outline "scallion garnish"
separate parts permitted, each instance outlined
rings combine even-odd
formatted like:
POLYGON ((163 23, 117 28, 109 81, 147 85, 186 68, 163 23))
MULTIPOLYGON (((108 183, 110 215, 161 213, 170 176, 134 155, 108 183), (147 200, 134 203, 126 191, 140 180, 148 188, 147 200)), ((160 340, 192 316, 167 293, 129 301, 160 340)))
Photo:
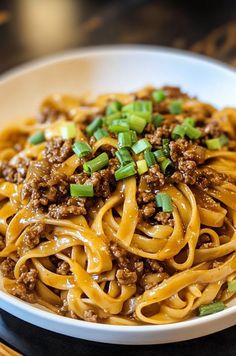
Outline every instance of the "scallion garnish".
POLYGON ((107 116, 115 113, 121 110, 122 106, 122 104, 118 101, 114 101, 112 102, 107 106, 106 110, 106 114, 107 116))
POLYGON ((224 303, 220 301, 216 301, 216 302, 211 303, 207 305, 203 305, 199 307, 199 316, 204 316, 219 312, 225 309, 225 307, 224 303))
POLYGON ((128 131, 124 132, 120 132, 118 135, 118 146, 119 148, 126 147, 131 147, 133 143, 133 140, 132 131, 128 131))
POLYGON ((236 292, 236 279, 233 280, 229 281, 228 282, 228 286, 227 290, 230 292, 236 292))
POLYGON ((172 161, 168 158, 166 158, 166 159, 160 162, 161 171, 167 176, 169 176, 173 173, 174 169, 174 166, 172 161))
POLYGON ((83 166, 84 171, 89 172, 87 173, 92 173, 98 171, 107 166, 109 161, 109 157, 108 157, 107 153, 104 152, 92 160, 86 162, 83 166))
POLYGON ((89 144, 85 142, 81 141, 76 142, 73 146, 73 150, 76 155, 80 158, 86 156, 92 152, 92 150, 89 144))
POLYGON ((182 111, 182 102, 178 100, 174 100, 176 101, 172 101, 172 103, 170 105, 169 110, 171 114, 176 115, 181 113, 182 111))
POLYGON ((163 138, 165 139, 162 139, 162 148, 165 156, 168 157, 170 153, 169 142, 171 141, 167 138, 163 138))
POLYGON ((104 137, 108 137, 109 135, 107 131, 108 130, 102 129, 104 128, 100 128, 98 129, 93 133, 95 134, 93 134, 97 141, 104 137))
POLYGON ((62 137, 64 139, 71 139, 76 137, 76 127, 74 123, 67 123, 69 124, 65 124, 60 127, 61 138, 62 137))
POLYGON ((155 127, 157 128, 161 126, 164 120, 163 116, 159 114, 158 114, 154 116, 152 121, 155 127))
POLYGON ((220 137, 206 140, 206 144, 208 148, 208 149, 213 150, 219 149, 223 146, 229 142, 229 140, 226 135, 222 134, 220 137))
POLYGON ((118 181, 134 175, 137 173, 135 168, 135 164, 132 162, 124 166, 122 166, 116 171, 115 172, 115 177, 116 181, 118 181))
POLYGON ((155 159, 159 162, 161 162, 166 159, 165 155, 162 149, 160 149, 158 150, 153 152, 155 157, 157 158, 155 159))
POLYGON ((115 152, 115 154, 121 164, 121 165, 125 165, 131 162, 133 162, 133 159, 129 152, 126 148, 123 148, 119 149, 119 150, 115 152))
POLYGON ((137 132, 138 133, 142 133, 145 127, 147 122, 146 121, 144 118, 134 114, 132 114, 128 116, 128 121, 131 129, 137 132))
POLYGON ((45 136, 44 132, 37 132, 28 138, 28 142, 31 144, 36 145, 45 141, 45 136))
POLYGON ((114 113, 110 115, 105 117, 104 119, 104 123, 107 127, 108 126, 115 120, 121 119, 121 113, 119 112, 115 112, 117 113, 114 113))
POLYGON ((189 124, 184 124, 183 126, 185 130, 185 135, 189 137, 191 139, 197 139, 201 137, 201 130, 198 128, 196 128, 192 126, 189 124))
POLYGON ((169 213, 173 211, 172 201, 170 195, 166 193, 158 193, 155 197, 156 202, 157 206, 158 207, 162 208, 163 213, 164 212, 168 212, 169 213))
POLYGON ((183 125, 188 124, 194 127, 195 125, 195 120, 193 118, 189 117, 187 119, 186 117, 183 121, 183 125))
POLYGON ((137 142, 138 138, 137 140, 137 136, 136 131, 130 130, 131 139, 132 141, 132 145, 137 142))
POLYGON ((171 137, 175 140, 179 138, 183 138, 185 135, 185 127, 182 125, 176 125, 171 134, 171 137))
POLYGON ((100 127, 102 126, 103 121, 102 117, 96 117, 86 128, 85 130, 88 135, 91 136, 92 136, 95 131, 100 127))
POLYGON ((153 100, 158 103, 162 102, 166 97, 166 96, 163 90, 155 90, 152 94, 153 100))
POLYGON ((146 149, 144 152, 144 157, 146 162, 148 166, 149 167, 150 167, 156 164, 156 160, 154 154, 150 149, 146 149))
POLYGON ((141 139, 135 143, 132 147, 132 149, 135 154, 139 154, 140 153, 147 149, 152 147, 149 141, 145 138, 141 139))
POLYGON ((151 121, 152 107, 152 102, 150 101, 142 100, 138 100, 123 106, 122 111, 122 112, 130 114, 132 113, 136 115, 145 119, 147 123, 151 121))
POLYGON ((138 174, 141 175, 147 172, 148 171, 148 167, 146 161, 144 160, 138 160, 137 162, 136 160, 138 174))
POLYGON ((108 128, 110 132, 115 133, 123 132, 128 131, 129 131, 129 124, 127 120, 123 119, 120 119, 116 120, 112 121, 112 122, 109 126, 108 128))
POLYGON ((93 197, 94 195, 94 189, 92 184, 70 184, 70 195, 73 197, 93 197))

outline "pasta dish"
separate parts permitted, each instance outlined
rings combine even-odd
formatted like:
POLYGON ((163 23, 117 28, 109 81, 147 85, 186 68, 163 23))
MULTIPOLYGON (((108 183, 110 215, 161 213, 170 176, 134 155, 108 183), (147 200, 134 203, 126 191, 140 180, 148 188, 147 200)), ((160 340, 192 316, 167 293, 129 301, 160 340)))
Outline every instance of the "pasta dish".
POLYGON ((134 93, 101 95, 93 102, 67 95, 52 95, 44 100, 36 116, 5 129, 0 134, 0 268, 3 287, 6 292, 27 302, 38 304, 60 315, 92 322, 121 325, 160 324, 179 322, 195 316, 204 316, 223 310, 236 291, 236 108, 219 110, 182 92, 179 88, 165 86, 161 88, 148 87, 134 93))

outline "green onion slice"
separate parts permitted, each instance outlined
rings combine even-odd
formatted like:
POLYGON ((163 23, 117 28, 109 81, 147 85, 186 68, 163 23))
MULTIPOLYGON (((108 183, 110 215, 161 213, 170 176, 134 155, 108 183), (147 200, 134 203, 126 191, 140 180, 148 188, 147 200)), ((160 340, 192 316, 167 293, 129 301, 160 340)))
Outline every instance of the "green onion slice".
POLYGON ((158 150, 154 152, 153 151, 155 158, 156 156, 156 160, 159 162, 161 162, 166 159, 165 155, 163 151, 163 149, 160 149, 158 150))
POLYGON ((112 121, 112 122, 109 126, 108 128, 110 132, 115 133, 123 132, 128 131, 129 131, 129 124, 127 120, 123 119, 119 119, 112 121))
POLYGON ((152 121, 155 127, 157 128, 161 126, 164 121, 164 117, 162 115, 158 114, 158 115, 153 116, 153 120, 152 121))
POLYGON ((76 137, 76 127, 74 123, 67 123, 69 124, 62 125, 60 128, 61 137, 64 139, 71 139, 76 137))
POLYGON ((146 138, 142 138, 144 139, 141 139, 135 143, 132 147, 133 152, 136 154, 138 154, 144 151, 144 150, 152 147, 149 141, 146 138))
POLYGON ((103 122, 103 118, 101 117, 96 117, 86 128, 85 130, 88 135, 90 136, 94 135, 93 134, 98 128, 102 126, 103 122))
POLYGON ((133 136, 132 131, 125 131, 127 132, 122 132, 118 134, 118 147, 122 148, 123 147, 131 147, 133 143, 133 136))
POLYGON ((138 100, 123 106, 122 111, 123 112, 127 114, 128 112, 128 114, 132 113, 138 116, 142 117, 147 121, 145 122, 149 122, 151 121, 152 107, 152 102, 150 101, 142 100, 138 100))
POLYGON ((145 119, 140 116, 133 114, 132 114, 128 116, 128 121, 131 129, 137 132, 138 133, 142 133, 147 123, 145 119))
POLYGON ((73 150, 76 155, 80 158, 86 156, 92 152, 92 150, 89 144, 85 142, 81 141, 76 142, 73 146, 73 150))
POLYGON ((161 207, 163 212, 169 212, 169 213, 173 211, 173 209, 171 197, 169 194, 165 193, 158 193, 155 198, 156 200, 157 207, 161 207))
POLYGON ((192 126, 189 124, 184 124, 184 127, 186 136, 187 136, 191 139, 197 139, 201 137, 201 132, 199 128, 196 128, 192 126))
POLYGON ((206 140, 206 144, 208 148, 208 149, 213 150, 219 149, 223 146, 229 142, 229 140, 227 136, 223 134, 220 137, 212 139, 206 140))
POLYGON ((161 170, 166 176, 170 176, 174 171, 174 167, 175 168, 172 161, 168 158, 166 159, 161 162, 160 163, 161 170))
POLYGON ((94 195, 94 189, 92 184, 70 184, 70 195, 73 197, 93 197, 94 195))
POLYGON ((119 168, 116 172, 115 170, 115 177, 116 181, 118 181, 134 175, 137 173, 135 168, 135 164, 132 162, 128 164, 119 168))
POLYGON ((182 125, 176 125, 171 134, 172 139, 176 140, 176 139, 180 138, 184 138, 185 134, 185 127, 182 125))
POLYGON ((156 161, 154 153, 149 149, 146 149, 144 152, 144 157, 146 162, 148 166, 149 167, 150 167, 156 164, 156 161))
POLYGON ((136 160, 138 174, 141 175, 147 172, 148 171, 148 167, 146 161, 144 160, 138 160, 137 162, 136 160))
POLYGON ((225 309, 225 307, 224 303, 220 301, 216 301, 216 302, 211 303, 207 305, 203 305, 199 307, 199 316, 204 316, 219 312, 225 309))
POLYGON ((133 159, 129 152, 126 148, 122 148, 117 151, 116 152, 115 154, 121 164, 121 165, 125 165, 131 162, 133 162, 133 159))
POLYGON ((122 119, 121 117, 121 113, 119 112, 115 112, 117 113, 114 113, 110 115, 105 117, 104 120, 103 119, 105 125, 107 126, 111 125, 114 120, 122 119))
POLYGON ((155 90, 152 94, 153 100, 158 103, 163 102, 161 101, 165 100, 166 96, 163 90, 155 90))
POLYGON ((44 132, 37 132, 28 138, 28 142, 31 144, 36 145, 45 141, 45 136, 44 132))
POLYGON ((122 104, 118 101, 114 101, 112 102, 107 106, 106 111, 106 115, 110 115, 120 111, 122 107, 122 104))
POLYGON ((104 128, 100 128, 98 129, 93 133, 95 134, 93 134, 97 141, 104 137, 108 137, 109 135, 107 131, 108 130, 102 129, 104 128))
POLYGON ((230 292, 236 292, 236 279, 235 279, 231 281, 228 281, 228 286, 227 290, 230 292))
POLYGON ((168 157, 170 153, 169 142, 171 141, 167 138, 163 138, 165 139, 162 139, 162 148, 165 156, 168 157))
POLYGON ((89 172, 87 173, 92 173, 98 171, 107 166, 109 161, 109 157, 108 157, 107 153, 104 152, 92 160, 86 162, 83 166, 84 171, 89 172))
POLYGON ((193 118, 189 117, 187 118, 185 118, 183 122, 183 126, 184 125, 188 124, 194 127, 195 125, 195 120, 193 118))
POLYGON ((171 114, 176 115, 181 113, 182 111, 182 102, 179 100, 174 100, 176 101, 172 101, 172 103, 170 105, 169 110, 171 114))

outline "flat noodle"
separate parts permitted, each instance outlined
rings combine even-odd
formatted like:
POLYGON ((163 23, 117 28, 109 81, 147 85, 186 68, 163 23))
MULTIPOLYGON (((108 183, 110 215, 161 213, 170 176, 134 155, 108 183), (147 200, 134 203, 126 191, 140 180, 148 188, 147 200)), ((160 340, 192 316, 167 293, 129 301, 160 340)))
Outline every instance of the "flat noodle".
MULTIPOLYGON (((117 169, 126 166, 118 162, 116 153, 121 144, 120 136, 111 132, 106 120, 111 121, 111 116, 106 117, 107 107, 111 102, 118 101, 111 109, 117 126, 129 117, 130 106, 120 114, 116 106, 129 104, 136 100, 152 100, 153 88, 149 87, 132 94, 111 94, 100 96, 95 103, 89 103, 83 98, 55 95, 46 99, 41 106, 38 123, 33 117, 20 125, 4 130, 0 135, 0 268, 3 275, 2 282, 6 291, 28 302, 37 303, 57 314, 89 321, 117 325, 165 324, 185 320, 197 314, 200 307, 216 301, 228 302, 236 293, 227 289, 227 284, 236 279, 236 110, 232 109, 217 111, 211 106, 190 98, 175 88, 163 87, 166 97, 161 104, 152 102, 153 114, 163 114, 165 128, 148 125, 143 134, 138 134, 138 139, 145 138, 151 142, 153 150, 162 150, 162 138, 170 138, 169 153, 165 153, 171 161, 175 171, 170 178, 159 160, 150 166, 147 171, 116 181, 114 174, 117 169), (174 140, 171 134, 174 125, 183 123, 183 119, 190 116, 195 120, 195 129, 200 128, 201 136, 198 140, 186 138, 174 140), (92 185, 94 197, 70 196, 70 184, 92 185), (84 163, 102 154, 108 156, 108 164, 89 173, 84 163), (71 146, 77 141, 91 144, 91 151, 80 157, 71 146), (171 198, 171 209, 165 211, 163 206, 158 208, 154 197, 160 193, 171 198), (104 130, 101 139, 84 129, 95 119, 104 130), (184 111, 176 116, 168 113, 174 97, 182 101, 184 111), (217 140, 223 134, 226 143, 217 149, 208 149, 208 139, 217 140), (62 139, 61 132, 68 124, 74 126, 76 133, 72 138, 62 139), (44 134, 43 142, 30 143, 27 137, 39 132, 44 134)), ((135 155, 127 145, 133 161, 143 161, 146 156, 142 151, 135 155)), ((134 114, 146 118, 147 112, 134 114)))

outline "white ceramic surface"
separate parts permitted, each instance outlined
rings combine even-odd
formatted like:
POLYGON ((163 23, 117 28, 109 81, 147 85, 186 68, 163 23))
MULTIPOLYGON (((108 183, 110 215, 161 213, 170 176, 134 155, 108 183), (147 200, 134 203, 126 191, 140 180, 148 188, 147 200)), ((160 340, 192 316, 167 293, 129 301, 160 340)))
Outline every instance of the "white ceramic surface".
MULTIPOLYGON (((18 118, 33 114, 44 97, 52 93, 68 93, 77 95, 88 93, 94 96, 100 93, 135 90, 148 84, 157 85, 169 84, 181 86, 185 91, 219 107, 228 106, 236 106, 236 71, 227 66, 211 60, 184 52, 173 50, 143 46, 123 46, 121 47, 105 47, 86 49, 55 56, 22 66, 7 73, 0 78, 0 124, 4 125, 18 118)), ((97 324, 65 318, 40 309, 8 295, 0 289, 0 308, 26 321, 49 330, 84 339, 102 342, 121 344, 152 344, 165 343, 186 340, 206 335, 223 329, 236 324, 236 301, 227 309, 219 313, 174 324, 158 326, 116 326, 97 324)))

